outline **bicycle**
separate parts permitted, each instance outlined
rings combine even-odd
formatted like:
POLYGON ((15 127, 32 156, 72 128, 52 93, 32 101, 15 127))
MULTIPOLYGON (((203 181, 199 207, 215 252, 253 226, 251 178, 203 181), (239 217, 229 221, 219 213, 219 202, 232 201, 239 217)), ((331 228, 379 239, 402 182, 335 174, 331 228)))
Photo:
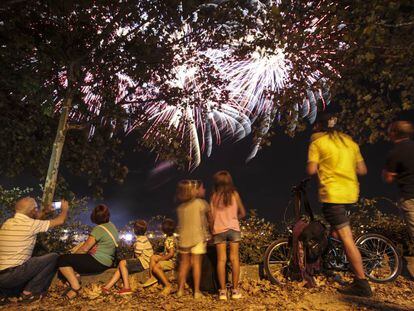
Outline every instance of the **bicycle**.
MULTIPOLYGON (((402 259, 395 245, 386 237, 376 233, 367 233, 359 236, 355 239, 355 243, 360 252, 362 257, 365 274, 370 281, 378 283, 384 283, 393 281, 401 274, 402 266, 402 259)), ((267 278, 274 284, 281 284, 289 279, 289 270, 293 259, 292 242, 293 228, 290 226, 288 237, 278 239, 269 245, 266 250, 264 257, 264 268, 267 278)), ((341 241, 329 235, 328 238, 328 248, 323 257, 323 266, 325 270, 332 271, 349 271, 351 265, 347 260, 341 241)), ((309 178, 302 181, 291 189, 295 202, 295 213, 297 220, 300 214, 300 210, 303 203, 308 214, 313 220, 313 214, 307 197, 306 186, 309 180, 309 178)))

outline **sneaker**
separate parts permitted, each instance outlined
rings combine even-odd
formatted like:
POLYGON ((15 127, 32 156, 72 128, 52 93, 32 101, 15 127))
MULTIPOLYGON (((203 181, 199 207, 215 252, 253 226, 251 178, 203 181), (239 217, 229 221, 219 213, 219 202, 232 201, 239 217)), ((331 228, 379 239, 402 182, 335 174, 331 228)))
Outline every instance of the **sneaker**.
POLYGON ((166 296, 168 296, 171 292, 172 289, 171 286, 167 286, 161 291, 161 295, 166 296))
POLYGON ((159 282, 158 281, 153 275, 152 277, 147 280, 143 285, 144 288, 147 287, 151 286, 159 282))
POLYGON ((205 296, 200 292, 195 292, 194 295, 194 299, 203 299, 205 296))
POLYGON ((118 295, 129 295, 133 293, 131 289, 123 288, 118 291, 117 292, 118 295))
POLYGON ((110 290, 106 288, 103 286, 101 288, 101 293, 106 295, 110 294, 110 290))
POLYGON ((184 295, 184 291, 180 290, 182 291, 178 290, 175 295, 177 297, 175 298, 180 298, 184 295))
POLYGON ((219 300, 223 301, 227 301, 227 290, 225 289, 223 290, 219 290, 219 300))
POLYGON ((238 289, 234 289, 232 290, 232 294, 231 298, 234 299, 241 299, 242 297, 242 296, 238 289))
POLYGON ((341 289, 338 289, 339 292, 345 295, 350 295, 364 297, 369 297, 373 296, 371 288, 367 280, 365 279, 355 279, 351 284, 341 289))

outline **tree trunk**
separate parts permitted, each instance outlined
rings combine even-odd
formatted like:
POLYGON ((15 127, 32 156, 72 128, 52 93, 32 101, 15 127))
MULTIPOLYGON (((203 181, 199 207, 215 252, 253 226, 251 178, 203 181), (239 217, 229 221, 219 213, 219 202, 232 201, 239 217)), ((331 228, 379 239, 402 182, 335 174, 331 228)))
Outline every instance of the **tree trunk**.
POLYGON ((55 140, 53 144, 52 151, 45 183, 42 201, 42 209, 48 206, 50 206, 53 201, 55 191, 58 172, 61 156, 65 140, 66 134, 68 127, 67 122, 69 114, 72 104, 72 98, 73 96, 71 90, 69 89, 66 96, 64 100, 63 106, 56 135, 55 140))

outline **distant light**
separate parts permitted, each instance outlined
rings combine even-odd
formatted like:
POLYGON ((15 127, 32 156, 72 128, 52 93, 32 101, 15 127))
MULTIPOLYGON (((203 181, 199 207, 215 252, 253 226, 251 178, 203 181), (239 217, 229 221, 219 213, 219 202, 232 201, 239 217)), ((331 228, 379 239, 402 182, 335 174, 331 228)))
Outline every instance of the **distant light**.
POLYGON ((126 233, 122 235, 121 234, 121 239, 125 240, 125 241, 129 242, 133 240, 133 235, 130 233, 126 233))
POLYGON ((56 210, 62 209, 61 208, 61 202, 57 201, 59 202, 54 202, 52 203, 52 207, 56 210))

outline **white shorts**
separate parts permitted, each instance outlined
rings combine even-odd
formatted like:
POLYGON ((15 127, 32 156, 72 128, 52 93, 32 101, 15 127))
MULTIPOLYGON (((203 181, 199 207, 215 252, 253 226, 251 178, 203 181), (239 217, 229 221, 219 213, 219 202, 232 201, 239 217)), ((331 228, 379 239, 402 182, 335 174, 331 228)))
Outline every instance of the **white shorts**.
POLYGON ((179 247, 179 252, 184 254, 188 254, 189 253, 197 255, 204 254, 206 253, 206 249, 207 243, 204 241, 201 242, 192 247, 186 248, 179 247))

